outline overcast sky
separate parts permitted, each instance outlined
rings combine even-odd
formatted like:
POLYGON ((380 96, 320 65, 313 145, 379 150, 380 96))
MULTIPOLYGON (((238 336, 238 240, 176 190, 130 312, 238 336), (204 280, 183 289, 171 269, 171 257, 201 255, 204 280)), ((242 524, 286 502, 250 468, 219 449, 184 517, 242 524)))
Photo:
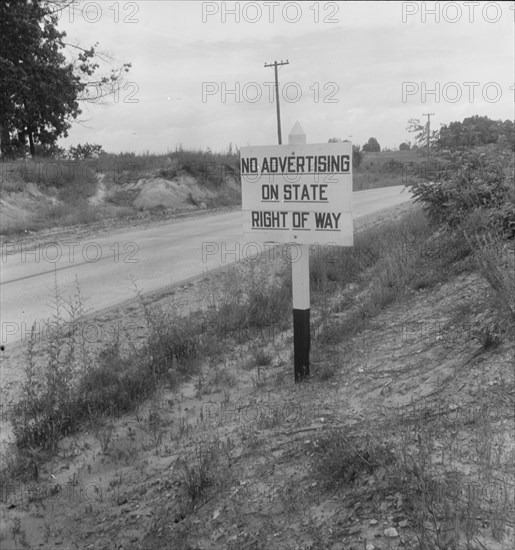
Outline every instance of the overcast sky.
POLYGON ((85 142, 102 144, 105 150, 162 153, 181 144, 185 148, 210 148, 214 151, 226 150, 230 143, 237 146, 277 144, 276 108, 273 93, 274 68, 265 68, 264 63, 290 61, 278 69, 283 143, 297 119, 305 130, 308 143, 321 143, 335 136, 361 145, 374 135, 382 147, 396 148, 411 136, 406 130, 408 118, 425 119, 422 113, 435 113, 431 120, 432 128, 476 114, 503 120, 514 117, 514 2, 209 2, 149 0, 130 2, 108 0, 95 2, 78 1, 75 9, 61 13, 59 27, 68 33, 68 39, 88 48, 98 41, 100 50, 112 56, 114 65, 132 62, 125 84, 110 97, 107 105, 88 105, 61 145, 65 147, 85 142))

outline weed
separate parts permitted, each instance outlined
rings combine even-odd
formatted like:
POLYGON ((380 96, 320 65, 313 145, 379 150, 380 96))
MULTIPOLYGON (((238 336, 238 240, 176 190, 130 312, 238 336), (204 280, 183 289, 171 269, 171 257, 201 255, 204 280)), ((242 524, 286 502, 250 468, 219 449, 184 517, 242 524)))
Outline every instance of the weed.
POLYGON ((378 311, 376 306, 371 301, 361 305, 358 310, 351 311, 346 315, 323 323, 318 329, 316 333, 317 342, 321 345, 337 344, 345 340, 350 337, 357 335, 367 327, 369 323, 369 318, 375 315, 378 311))
POLYGON ((150 328, 149 340, 142 350, 132 350, 131 356, 124 356, 118 336, 104 347, 94 359, 87 349, 81 330, 75 330, 83 320, 83 299, 78 288, 75 301, 64 302, 56 289, 55 304, 56 310, 47 343, 47 362, 42 367, 35 362, 36 333, 34 329, 28 347, 25 379, 20 399, 13 408, 13 429, 18 448, 55 448, 60 437, 76 430, 85 422, 94 422, 100 418, 124 413, 132 409, 146 397, 152 394, 163 375, 176 382, 194 370, 190 362, 197 352, 196 342, 188 331, 190 325, 183 326, 178 322, 168 324, 168 318, 147 312, 150 328))
POLYGON ((95 438, 100 442, 101 451, 104 455, 108 454, 109 448, 113 438, 114 426, 111 424, 103 423, 103 425, 98 426, 95 430, 95 438))
POLYGON ((498 327, 494 326, 489 326, 480 330, 479 335, 479 339, 481 343, 482 347, 485 351, 497 348, 501 344, 502 340, 501 332, 498 327))
POLYGON ((187 202, 191 204, 196 207, 198 207, 200 206, 200 202, 196 199, 194 197, 192 193, 190 192, 187 197, 187 202))
POLYGON ((476 267, 489 284, 494 292, 494 298, 500 314, 499 321, 506 324, 512 328, 515 322, 515 281, 513 275, 515 264, 515 258, 513 249, 507 246, 498 234, 491 234, 480 238, 477 234, 468 237, 469 246, 473 249, 476 267))
POLYGON ((265 350, 261 349, 259 349, 256 353, 254 357, 254 364, 257 366, 269 366, 271 363, 273 358, 271 354, 265 350))
POLYGON ((158 399, 153 399, 152 404, 149 411, 148 420, 148 428, 152 438, 153 443, 156 448, 160 446, 162 442, 165 433, 165 429, 166 423, 164 419, 161 414, 161 408, 158 399))
POLYGON ((201 397, 205 391, 206 381, 206 377, 202 376, 198 376, 195 380, 194 384, 195 390, 195 394, 197 398, 201 397))
POLYGON ((216 478, 216 470, 218 463, 218 456, 217 449, 211 445, 196 445, 194 455, 184 459, 179 462, 179 476, 184 492, 188 499, 190 504, 193 505, 205 498, 209 489, 215 484, 216 478))
POLYGON ((340 430, 333 430, 316 439, 314 446, 316 452, 313 466, 316 474, 329 486, 340 483, 348 484, 373 473, 379 468, 383 468, 394 462, 394 456, 389 446, 384 443, 368 441, 364 443, 351 437, 346 437, 340 430))
POLYGON ((262 388, 262 387, 266 386, 267 382, 268 382, 268 378, 261 367, 258 366, 256 376, 251 376, 252 381, 254 386, 258 388, 262 388))
POLYGON ((62 435, 73 431, 80 415, 76 409, 74 398, 74 380, 81 368, 87 368, 88 356, 84 351, 84 342, 79 342, 83 336, 82 331, 73 330, 82 322, 84 314, 82 297, 78 291, 74 301, 65 302, 59 293, 56 285, 54 300, 55 312, 46 342, 46 364, 42 366, 37 365, 35 349, 37 334, 33 326, 27 350, 27 361, 25 367, 25 381, 22 388, 21 397, 14 407, 12 420, 13 430, 17 444, 21 447, 37 447, 41 446, 54 448, 62 435))
POLYGON ((21 519, 20 517, 14 517, 11 527, 11 533, 16 545, 18 541, 23 548, 31 548, 31 547, 27 540, 27 532, 22 528, 21 519))
POLYGON ((275 407, 270 410, 261 410, 258 415, 256 419, 256 427, 260 430, 268 429, 272 429, 280 425, 283 419, 282 412, 278 407, 275 407))
POLYGON ((47 522, 45 520, 43 527, 43 539, 45 543, 48 543, 52 535, 52 529, 51 525, 47 522))
POLYGON ((317 376, 319 380, 323 382, 333 378, 337 371, 337 367, 334 363, 324 362, 316 369, 317 376))
POLYGON ((263 442, 257 431, 252 423, 241 423, 236 427, 236 432, 238 436, 241 440, 247 450, 252 451, 259 447, 263 442))
MULTIPOLYGON (((237 378, 234 372, 231 371, 227 368, 216 368, 209 372, 205 385, 209 389, 209 393, 222 390, 233 387, 237 384, 237 378)), ((206 393, 206 390, 203 391, 206 393)))

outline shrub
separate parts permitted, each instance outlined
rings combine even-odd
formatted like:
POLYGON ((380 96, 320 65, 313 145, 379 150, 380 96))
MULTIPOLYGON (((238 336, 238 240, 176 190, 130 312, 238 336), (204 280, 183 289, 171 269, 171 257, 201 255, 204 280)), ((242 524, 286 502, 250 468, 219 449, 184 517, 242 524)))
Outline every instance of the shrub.
POLYGON ((448 168, 437 175, 436 181, 427 181, 409 184, 416 202, 420 202, 432 221, 454 228, 458 227, 470 213, 479 210, 489 211, 488 224, 493 229, 502 231, 506 237, 513 237, 515 233, 515 194, 512 183, 514 166, 513 155, 499 147, 494 147, 486 154, 474 149, 456 153, 452 169, 448 168))
POLYGON ((332 488, 336 484, 343 483, 347 484, 372 474, 378 469, 387 467, 395 461, 395 456, 389 445, 383 442, 373 442, 369 440, 359 440, 355 437, 346 438, 341 431, 336 429, 316 439, 315 452, 313 459, 313 468, 316 474, 320 478, 332 488))
POLYGON ((97 144, 92 144, 86 143, 84 144, 80 144, 75 147, 71 146, 69 149, 69 154, 73 159, 78 160, 96 158, 105 153, 102 146, 97 144))
POLYGON ((217 479, 216 475, 219 461, 219 456, 215 444, 209 445, 196 445, 194 454, 179 461, 179 474, 182 490, 192 506, 205 498, 210 488, 216 485, 217 479))
POLYGON ((388 161, 384 163, 383 168, 384 172, 388 174, 401 175, 403 174, 404 167, 404 163, 398 160, 394 159, 389 159, 388 161))

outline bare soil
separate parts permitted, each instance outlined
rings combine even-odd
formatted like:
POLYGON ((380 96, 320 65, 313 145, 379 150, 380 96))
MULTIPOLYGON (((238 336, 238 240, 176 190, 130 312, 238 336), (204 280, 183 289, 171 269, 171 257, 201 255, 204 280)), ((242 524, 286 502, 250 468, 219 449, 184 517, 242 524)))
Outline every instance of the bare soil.
MULTIPOLYGON (((493 318, 491 290, 478 275, 466 272, 432 289, 413 291, 409 299, 385 308, 361 333, 322 344, 317 337, 321 323, 337 324, 346 311, 328 316, 314 308, 311 376, 300 384, 293 383, 292 330, 256 332, 243 344, 229 338, 222 362, 204 358, 202 374, 176 391, 163 386, 157 397, 131 414, 63 440, 57 453, 41 461, 37 480, 2 488, 0 548, 21 548, 24 541, 32 548, 139 549, 241 549, 245 548, 361 550, 419 548, 414 517, 405 505, 403 488, 388 485, 377 471, 333 484, 319 474, 319 442, 339 432, 354 443, 386 440, 395 449, 416 447, 421 436, 420 423, 429 427, 441 460, 435 467, 465 479, 478 471, 478 433, 486 429, 500 460, 495 474, 510 492, 506 502, 514 504, 514 342, 508 340, 491 349, 485 349, 479 333, 493 318), (197 472, 205 468, 205 493, 192 505, 183 491, 194 466, 197 472), (270 365, 256 366, 257 351, 268 351, 272 357, 270 365)), ((202 308, 221 272, 212 272, 147 297, 152 303, 188 311, 202 308)), ((135 301, 94 316, 95 321, 102 324, 107 342, 118 320, 128 318, 141 329, 132 331, 130 338, 143 342, 146 332, 143 312, 135 301)), ((478 535, 469 548, 506 549, 514 547, 514 523, 505 526, 504 538, 499 542, 486 533, 478 535)), ((24 350, 19 346, 1 359, 12 373, 20 373, 24 350)), ((375 219, 361 220, 363 227, 396 216, 408 207, 404 205, 375 219)), ((340 291, 352 304, 359 299, 359 289, 354 284, 340 291)), ((19 375, 8 381, 10 396, 15 394, 19 375)))

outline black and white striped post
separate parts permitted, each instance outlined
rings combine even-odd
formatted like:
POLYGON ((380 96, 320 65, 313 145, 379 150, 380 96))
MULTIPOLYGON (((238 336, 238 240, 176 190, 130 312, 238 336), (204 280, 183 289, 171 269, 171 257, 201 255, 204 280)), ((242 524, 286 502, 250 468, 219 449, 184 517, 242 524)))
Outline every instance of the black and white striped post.
MULTIPOLYGON (((353 246, 352 195, 352 146, 350 142, 306 144, 306 137, 298 121, 290 133, 287 145, 271 146, 267 145, 241 147, 240 152, 241 184, 242 188, 243 234, 253 239, 260 239, 268 243, 282 243, 289 246, 292 275, 294 362, 294 380, 299 383, 310 374, 310 291, 309 268, 310 245, 319 246, 353 246)), ((252 239, 251 244, 258 246, 252 239)))
MULTIPOLYGON (((300 250, 300 254, 296 258, 292 258, 292 283, 294 354, 294 376, 295 382, 299 382, 309 375, 310 329, 310 290, 309 267, 309 245, 305 244, 297 244, 300 250)), ((298 121, 297 121, 289 135, 288 145, 306 145, 306 136, 298 121)))

